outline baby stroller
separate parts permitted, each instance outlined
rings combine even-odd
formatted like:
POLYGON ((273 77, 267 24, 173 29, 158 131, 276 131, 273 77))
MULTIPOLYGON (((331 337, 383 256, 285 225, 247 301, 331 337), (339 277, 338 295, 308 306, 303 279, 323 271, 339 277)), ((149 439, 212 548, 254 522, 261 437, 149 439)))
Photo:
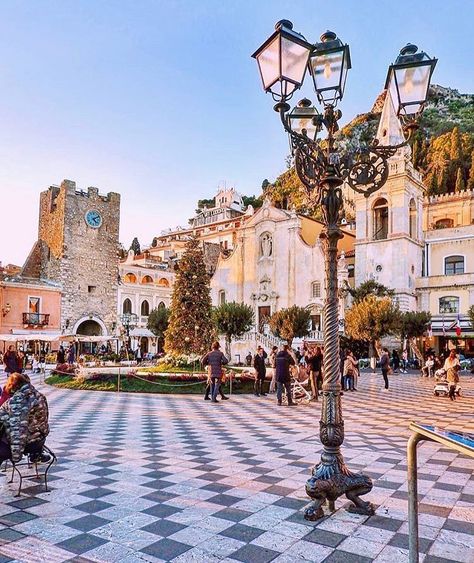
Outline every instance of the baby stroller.
MULTIPOLYGON (((309 404, 311 398, 311 394, 306 387, 309 382, 309 376, 305 369, 301 366, 292 366, 290 370, 291 376, 291 394, 293 403, 300 404, 304 403, 309 404)), ((286 393, 285 398, 287 402, 286 393)))
MULTIPOLYGON (((435 373, 435 379, 434 396, 448 396, 449 392, 449 383, 446 378, 447 374, 445 369, 438 369, 435 373)), ((461 387, 458 382, 456 385, 455 393, 457 396, 461 396, 461 387)))

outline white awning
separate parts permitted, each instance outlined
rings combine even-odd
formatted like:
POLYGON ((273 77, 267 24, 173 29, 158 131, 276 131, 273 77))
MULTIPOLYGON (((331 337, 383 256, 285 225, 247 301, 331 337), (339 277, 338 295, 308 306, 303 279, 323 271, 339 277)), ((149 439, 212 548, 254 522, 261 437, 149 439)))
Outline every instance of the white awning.
POLYGON ((137 327, 130 331, 130 336, 133 337, 146 337, 153 338, 157 337, 147 328, 143 327, 137 327))
POLYGON ((16 334, 0 334, 0 341, 9 342, 36 341, 51 342, 59 340, 61 335, 58 333, 50 333, 30 331, 26 332, 22 333, 16 334))

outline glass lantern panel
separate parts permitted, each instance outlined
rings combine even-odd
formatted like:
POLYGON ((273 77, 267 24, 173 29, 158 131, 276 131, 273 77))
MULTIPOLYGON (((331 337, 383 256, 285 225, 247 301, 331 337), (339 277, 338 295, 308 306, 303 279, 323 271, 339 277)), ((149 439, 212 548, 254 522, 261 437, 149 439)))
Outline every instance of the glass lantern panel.
POLYGON ((418 66, 396 69, 395 70, 401 105, 409 104, 405 109, 406 113, 416 113, 420 107, 419 103, 412 104, 415 102, 424 102, 426 98, 429 84, 431 69, 431 65, 418 66))
POLYGON ((316 136, 317 129, 312 120, 315 114, 311 107, 307 116, 302 115, 302 111, 299 115, 289 115, 290 121, 291 129, 295 132, 299 134, 303 134, 310 138, 310 139, 314 140, 316 136))
MULTIPOLYGON (((312 56, 311 61, 315 86, 318 91, 329 89, 333 90, 339 88, 340 81, 343 70, 343 50, 339 51, 312 56)), ((347 72, 347 67, 344 71, 347 72)))
POLYGON ((293 82, 298 86, 302 84, 308 60, 309 54, 308 48, 290 40, 282 36, 281 42, 282 54, 282 76, 293 82))
POLYGON ((272 84, 280 77, 280 63, 279 40, 279 35, 257 56, 257 60, 260 70, 265 90, 269 89, 272 84))

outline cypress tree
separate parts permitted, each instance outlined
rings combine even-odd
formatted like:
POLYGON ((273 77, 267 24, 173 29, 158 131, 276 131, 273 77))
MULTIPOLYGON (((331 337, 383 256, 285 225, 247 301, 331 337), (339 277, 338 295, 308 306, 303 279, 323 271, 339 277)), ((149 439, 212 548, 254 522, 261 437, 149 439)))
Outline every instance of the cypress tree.
POLYGON ((471 165, 468 178, 467 187, 468 190, 474 190, 474 151, 473 149, 471 156, 471 165))
POLYGON ((450 144, 450 161, 457 164, 461 163, 462 159, 462 148, 461 135, 458 127, 454 127, 451 133, 450 144))
POLYGON ((212 340, 215 336, 214 326, 212 318, 212 306, 210 292, 210 278, 205 268, 204 255, 197 238, 192 238, 187 242, 185 251, 179 262, 171 300, 169 324, 165 334, 165 352, 175 355, 196 353, 202 354, 208 351, 212 340))
POLYGON ((455 190, 453 190, 457 193, 464 191, 465 187, 465 185, 462 172, 462 168, 458 167, 456 175, 455 190))

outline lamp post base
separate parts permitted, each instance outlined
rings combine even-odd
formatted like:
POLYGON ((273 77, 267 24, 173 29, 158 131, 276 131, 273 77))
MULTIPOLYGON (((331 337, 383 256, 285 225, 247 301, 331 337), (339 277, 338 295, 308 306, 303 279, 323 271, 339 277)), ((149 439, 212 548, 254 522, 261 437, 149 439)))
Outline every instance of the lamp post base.
POLYGON ((348 512, 369 516, 375 514, 375 509, 371 502, 361 500, 360 496, 367 494, 372 490, 373 484, 371 478, 361 473, 351 473, 346 468, 346 473, 334 473, 330 478, 321 478, 318 474, 321 468, 322 462, 319 465, 314 467, 312 477, 306 482, 306 493, 314 501, 305 511, 304 516, 306 520, 315 521, 325 516, 322 507, 327 501, 331 510, 334 510, 334 504, 336 499, 343 495, 353 503, 348 508, 348 512))

